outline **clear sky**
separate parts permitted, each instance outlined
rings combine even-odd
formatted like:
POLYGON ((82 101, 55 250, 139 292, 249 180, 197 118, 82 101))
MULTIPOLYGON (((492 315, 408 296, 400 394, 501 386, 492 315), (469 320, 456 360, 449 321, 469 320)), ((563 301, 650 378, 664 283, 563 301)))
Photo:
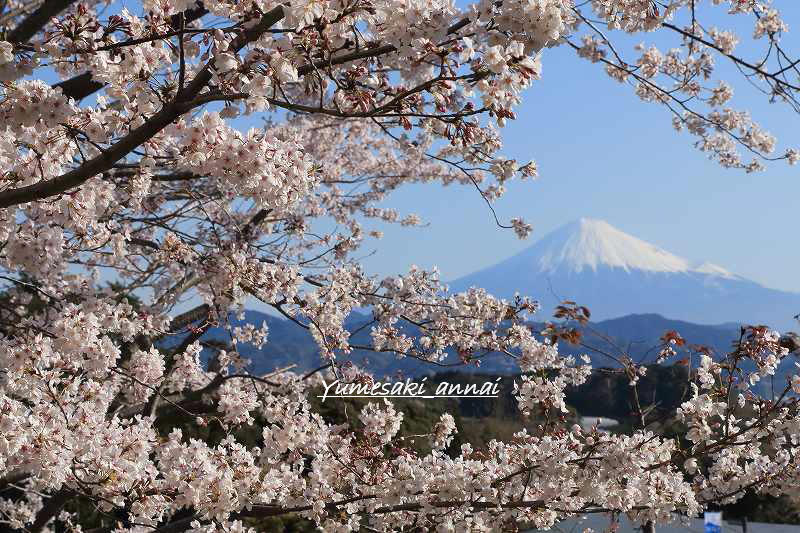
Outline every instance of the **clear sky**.
MULTIPOLYGON (((376 252, 364 261, 369 271, 380 274, 402 273, 411 263, 424 267, 439 266, 444 280, 453 279, 509 257, 561 225, 583 216, 604 219, 618 228, 685 258, 716 263, 735 273, 775 288, 800 292, 800 167, 781 162, 768 165, 767 171, 748 175, 741 171, 723 169, 692 146, 693 138, 673 131, 667 109, 638 101, 631 87, 609 79, 600 66, 578 59, 570 49, 563 47, 543 51, 543 78, 524 94, 524 103, 517 111, 517 119, 504 128, 505 155, 521 160, 536 160, 541 177, 535 182, 515 183, 495 207, 502 220, 521 215, 535 227, 532 237, 522 242, 511 231, 498 228, 475 189, 464 187, 413 186, 397 192, 389 203, 405 212, 416 212, 431 224, 423 228, 387 228, 383 241, 370 241, 367 248, 376 252)), ((780 147, 800 146, 800 118, 787 105, 766 103, 766 98, 752 90, 740 75, 726 66, 734 80, 734 107, 748 109, 764 128, 778 137, 780 147)), ((787 47, 800 55, 800 5, 787 1, 777 2, 791 30, 782 40, 787 47)), ((742 51, 752 42, 749 24, 742 33, 742 51)), ((648 38, 636 40, 651 44, 648 38)))

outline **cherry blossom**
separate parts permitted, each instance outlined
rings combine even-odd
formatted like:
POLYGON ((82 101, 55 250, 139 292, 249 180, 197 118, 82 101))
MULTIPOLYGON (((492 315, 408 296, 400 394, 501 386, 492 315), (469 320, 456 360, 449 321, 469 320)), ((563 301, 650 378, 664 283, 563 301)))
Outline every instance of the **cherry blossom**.
MULTIPOLYGON (((563 356, 558 345, 571 335, 552 324, 543 332, 531 330, 536 294, 502 300, 477 287, 452 294, 432 266, 413 266, 392 276, 374 277, 359 262, 383 224, 422 226, 426 220, 392 205, 392 193, 409 184, 469 187, 488 207, 480 215, 525 239, 534 228, 523 219, 494 209, 512 181, 547 176, 546 169, 503 153, 503 130, 530 88, 545 74, 551 47, 564 47, 633 89, 637 99, 663 107, 675 130, 691 135, 695 147, 725 167, 754 172, 778 161, 799 162, 795 140, 774 138, 737 100, 738 79, 723 79, 718 65, 732 63, 776 104, 798 112, 797 63, 785 47, 791 33, 779 10, 787 2, 596 0, 477 1, 467 6, 449 0, 299 1, 149 0, 138 3, 11 0, 0 8, 0 394, 0 524, 18 530, 249 532, 263 518, 297 514, 326 531, 377 530, 493 531, 514 523, 550 528, 560 519, 588 512, 623 512, 644 525, 697 514, 708 505, 735 501, 750 490, 797 497, 800 484, 800 375, 793 375, 773 399, 757 395, 756 387, 788 356, 775 331, 752 326, 729 354, 701 354, 675 421, 687 427, 684 440, 657 434, 639 405, 640 426, 625 436, 565 427, 565 388, 584 383, 593 371, 588 359, 563 356), (421 437, 432 449, 423 455, 403 437, 404 413, 391 403, 371 403, 340 426, 325 420, 310 401, 325 380, 368 385, 375 378, 349 360, 354 349, 374 351, 375 357, 412 357, 432 366, 452 355, 473 366, 490 352, 508 358, 521 372, 514 385, 519 410, 549 422, 479 449, 453 444, 457 421, 446 413, 421 437), (309 332, 319 346, 319 369, 305 374, 292 367, 254 376, 239 348, 273 342, 267 326, 245 322, 244 310, 256 302, 309 332), (730 17, 752 20, 752 36, 767 55, 756 60, 735 55, 743 46, 730 17), (354 309, 368 314, 366 345, 356 345, 345 322, 354 309), (228 337, 213 344, 203 335, 219 327, 228 337), (619 32, 629 32, 642 46, 625 47, 619 32)), ((616 361, 635 391, 646 368, 623 356, 616 361)), ((674 334, 659 351, 669 361, 687 348, 674 334)), ((588 316, 566 306, 561 312, 578 321, 588 316)))

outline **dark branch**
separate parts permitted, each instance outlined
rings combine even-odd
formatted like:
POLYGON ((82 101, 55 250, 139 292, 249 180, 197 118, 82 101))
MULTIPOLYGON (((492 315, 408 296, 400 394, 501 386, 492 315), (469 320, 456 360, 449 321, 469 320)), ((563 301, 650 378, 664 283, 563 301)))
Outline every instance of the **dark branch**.
MULTIPOLYGON (((183 114, 191 110, 190 100, 199 94, 211 79, 212 65, 211 60, 197 75, 188 86, 178 93, 175 99, 143 124, 125 136, 112 146, 99 155, 73 170, 55 178, 39 182, 29 186, 3 191, 0 195, 0 209, 50 197, 64 192, 80 185, 89 179, 106 171, 136 148, 150 139, 183 114)), ((263 16, 259 24, 245 31, 233 42, 231 48, 237 52, 254 40, 283 18, 284 14, 282 7, 278 6, 263 16)))
POLYGON ((55 16, 75 2, 75 0, 46 0, 33 12, 27 17, 13 30, 8 34, 7 41, 14 43, 22 43, 26 42, 45 26, 51 18, 55 16))
POLYGON ((66 489, 62 489, 47 500, 37 514, 35 519, 32 525, 26 528, 27 533, 40 533, 51 519, 58 515, 63 507, 72 496, 72 492, 66 489))
MULTIPOLYGON (((80 185, 90 178, 106 171, 136 148, 150 139, 169 124, 194 107, 202 103, 202 99, 192 101, 207 85, 212 75, 212 64, 210 61, 186 87, 179 91, 175 99, 154 116, 99 155, 73 170, 55 178, 16 189, 0 192, 0 209, 57 195, 80 185)), ((242 32, 231 45, 231 49, 237 52, 264 33, 284 17, 283 7, 278 6, 263 16, 258 24, 242 32)), ((393 45, 383 45, 360 51, 343 55, 318 62, 321 67, 341 64, 360 59, 378 56, 396 51, 393 45)), ((301 66, 298 70, 300 75, 305 75, 313 71, 317 63, 301 66)), ((454 33, 469 23, 465 19, 448 28, 448 33, 454 33)))
POLYGON ((191 323, 201 320, 205 320, 209 317, 210 307, 208 304, 202 304, 184 313, 173 318, 170 325, 170 332, 178 332, 191 323))
MULTIPOLYGON (((61 88, 65 96, 72 98, 76 100, 80 100, 92 94, 106 85, 94 79, 91 72, 86 72, 54 85, 61 88)), ((186 24, 189 24, 207 14, 208 12, 202 4, 198 2, 197 7, 184 11, 183 16, 186 24)), ((171 16, 170 25, 177 30, 181 25, 181 14, 171 16)))
POLYGON ((57 88, 61 88, 64 95, 69 98, 80 100, 90 95, 105 86, 104 83, 94 80, 91 72, 86 72, 54 85, 57 88))

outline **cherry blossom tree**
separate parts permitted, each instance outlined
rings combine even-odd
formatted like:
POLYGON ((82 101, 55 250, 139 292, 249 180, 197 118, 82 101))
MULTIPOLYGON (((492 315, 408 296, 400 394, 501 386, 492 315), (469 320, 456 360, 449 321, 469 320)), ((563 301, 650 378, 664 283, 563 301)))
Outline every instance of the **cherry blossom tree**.
MULTIPOLYGON (((572 47, 579 65, 596 64, 646 102, 660 104, 676 129, 692 135, 696 147, 725 167, 756 172, 769 162, 796 164, 800 151, 783 147, 746 112, 732 105, 734 79, 720 79, 717 64, 731 64, 770 101, 799 112, 800 66, 782 43, 788 29, 778 10, 793 0, 481 0, 462 8, 447 0, 205 0, 145 0, 140 4, 62 0, 7 0, 0 4, 0 281, 0 524, 13 531, 249 531, 253 519, 294 514, 310 519, 326 531, 484 531, 528 523, 545 529, 566 516, 595 512, 624 512, 645 525, 698 514, 707 504, 737 501, 747 490, 800 497, 800 377, 794 376, 774 398, 764 399, 749 390, 788 354, 768 328, 751 327, 731 353, 715 359, 704 353, 676 418, 689 429, 681 439, 655 434, 645 418, 632 435, 611 435, 548 423, 481 451, 468 446, 446 454, 455 426, 448 414, 429 431, 433 452, 421 456, 396 437, 403 417, 391 404, 372 403, 348 425, 331 425, 312 410, 307 397, 324 372, 346 381, 372 379, 347 362, 352 349, 369 349, 385 357, 411 357, 436 365, 450 352, 469 362, 491 351, 515 359, 523 373, 516 389, 522 412, 562 413, 565 387, 582 383, 592 370, 587 362, 558 354, 558 330, 543 339, 525 324, 537 307, 531 298, 502 301, 477 288, 451 295, 433 270, 418 269, 381 279, 366 273, 357 260, 364 238, 379 237, 374 221, 417 226, 419 217, 386 207, 392 192, 409 183, 455 183, 474 188, 491 206, 511 180, 536 177, 536 164, 503 157, 501 131, 528 88, 540 78, 550 47, 572 47), (270 343, 265 326, 232 326, 229 318, 259 300, 312 334, 320 349, 320 369, 305 376, 282 370, 265 376, 249 374, 236 345, 270 343), (371 310, 371 345, 354 346, 343 321, 355 309, 371 310), (215 350, 211 364, 201 363, 202 335, 214 325, 228 328, 233 347, 215 350), (673 48, 625 47, 629 34, 648 40, 652 32, 673 48), (753 37, 763 55, 737 54, 738 42, 753 37), (728 29, 731 21, 750 24, 752 35, 741 36, 728 29), (259 427, 257 443, 239 437, 243 427, 259 427), (412 324, 421 335, 403 333, 412 324)), ((496 222, 525 238, 532 228, 520 218, 496 222)), ((683 339, 675 334, 664 338, 664 360, 683 348, 683 339)), ((619 359, 633 386, 644 370, 628 359, 619 359)), ((573 318, 582 318, 582 309, 564 309, 573 318)))

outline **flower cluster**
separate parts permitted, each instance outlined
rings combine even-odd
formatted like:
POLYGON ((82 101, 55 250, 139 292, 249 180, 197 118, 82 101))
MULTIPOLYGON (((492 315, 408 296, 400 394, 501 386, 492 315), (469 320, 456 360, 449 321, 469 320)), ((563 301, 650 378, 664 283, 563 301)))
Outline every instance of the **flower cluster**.
MULTIPOLYGON (((666 106, 676 128, 693 134, 697 146, 725 166, 757 171, 767 158, 799 162, 799 150, 783 146, 734 103, 734 83, 718 77, 718 62, 732 61, 773 99, 800 109, 778 3, 723 1, 731 14, 754 17, 754 36, 774 53, 757 63, 735 57, 740 37, 720 24, 695 23, 689 1, 593 0, 588 6, 568 0, 480 0, 464 8, 452 0, 298 1, 146 0, 134 9, 119 2, 8 2, 0 9, 0 340, 0 524, 18 529, 57 530, 248 532, 251 521, 294 513, 327 531, 378 530, 492 531, 515 522, 550 528, 560 519, 592 508, 627 513, 640 522, 669 520, 674 513, 695 514, 710 503, 733 502, 749 490, 796 495, 800 480, 800 375, 792 376, 776 402, 759 397, 754 388, 787 357, 778 335, 766 328, 752 328, 725 359, 702 355, 690 378, 691 392, 674 417, 687 428, 688 450, 679 440, 653 433, 639 405, 642 424, 625 436, 564 427, 565 391, 588 380, 590 361, 561 354, 556 334, 544 339, 529 323, 539 306, 527 296, 503 301, 478 288, 452 294, 434 269, 413 266, 401 274, 376 278, 361 265, 366 243, 382 234, 382 225, 421 226, 421 217, 391 207, 392 193, 408 185, 468 186, 490 204, 505 195, 511 180, 537 177, 537 165, 503 156, 502 129, 543 71, 551 47, 570 47, 620 82, 630 82, 641 100, 666 106), (474 367, 490 354, 503 357, 521 371, 514 391, 521 413, 540 418, 508 441, 455 448, 456 419, 445 413, 419 436, 432 450, 421 454, 406 439, 404 412, 390 403, 368 405, 344 424, 333 424, 314 407, 322 377, 367 384, 373 378, 351 361, 354 349, 437 364, 449 357, 474 367), (285 368, 254 376, 239 347, 268 345, 279 332, 248 322, 244 308, 257 302, 309 332, 319 346, 319 369, 304 375, 285 368), (611 41, 618 32, 660 31, 677 43, 635 46, 632 60, 611 41), (355 310, 368 317, 357 345, 346 322, 355 310), (209 329, 219 327, 226 335, 209 339, 209 329), (747 163, 737 151, 743 149, 757 158, 747 163)), ((634 393, 646 368, 622 357, 621 365, 634 393)), ((524 239, 533 227, 518 216, 503 222, 497 222, 524 239)), ((671 335, 660 354, 666 360, 686 348, 681 336, 671 335)))

